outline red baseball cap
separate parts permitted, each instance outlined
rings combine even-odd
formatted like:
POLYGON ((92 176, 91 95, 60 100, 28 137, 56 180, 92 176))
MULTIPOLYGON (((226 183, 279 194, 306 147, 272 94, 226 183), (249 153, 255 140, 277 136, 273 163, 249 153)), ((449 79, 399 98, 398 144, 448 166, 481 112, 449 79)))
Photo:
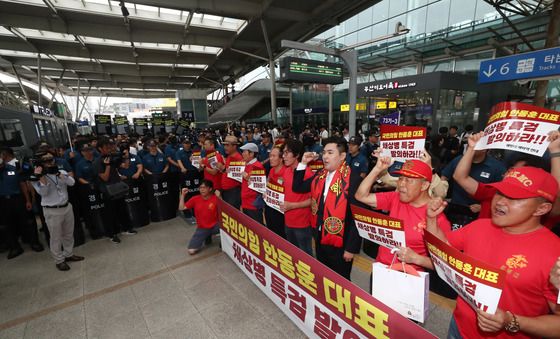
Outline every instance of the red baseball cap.
POLYGON ((542 197, 551 202, 554 202, 558 193, 559 185, 557 181, 551 174, 540 168, 526 166, 513 169, 507 172, 502 181, 495 183, 489 185, 495 188, 500 192, 507 197, 515 199, 520 199, 542 197))
POLYGON ((402 166, 400 170, 395 171, 390 174, 393 175, 398 175, 413 178, 422 178, 428 181, 432 182, 432 168, 427 164, 420 160, 414 159, 412 160, 407 160, 402 166))

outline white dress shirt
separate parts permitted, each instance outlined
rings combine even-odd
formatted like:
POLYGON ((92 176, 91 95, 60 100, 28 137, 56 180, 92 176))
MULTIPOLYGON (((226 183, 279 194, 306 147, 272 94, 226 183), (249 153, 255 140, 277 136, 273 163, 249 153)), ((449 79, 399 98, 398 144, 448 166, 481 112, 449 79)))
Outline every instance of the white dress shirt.
POLYGON ((68 203, 68 195, 67 186, 72 186, 75 184, 75 180, 64 170, 60 170, 60 175, 45 174, 47 182, 46 185, 39 181, 33 182, 32 184, 37 193, 41 196, 41 206, 60 206, 68 203))
MULTIPOLYGON (((324 190, 323 191, 323 202, 324 202, 328 194, 330 185, 335 173, 335 171, 331 171, 333 172, 328 172, 326 177, 324 190)), ((297 170, 304 170, 307 168, 307 164, 299 163, 296 169, 297 170)))

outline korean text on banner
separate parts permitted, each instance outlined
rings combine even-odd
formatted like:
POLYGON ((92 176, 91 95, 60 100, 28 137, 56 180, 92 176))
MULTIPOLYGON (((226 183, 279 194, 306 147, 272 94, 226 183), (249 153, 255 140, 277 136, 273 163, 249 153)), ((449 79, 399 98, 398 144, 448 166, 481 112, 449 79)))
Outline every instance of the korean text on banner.
POLYGON ((208 154, 207 153, 206 157, 208 160, 208 165, 213 169, 217 169, 217 159, 216 152, 213 152, 208 154))
POLYGON ((249 188, 259 193, 264 194, 265 194, 266 190, 267 179, 265 174, 265 170, 257 169, 256 170, 252 170, 250 174, 248 185, 249 188))
POLYGON ((192 164, 195 168, 199 169, 200 167, 201 157, 201 153, 200 151, 196 151, 192 153, 192 164))
POLYGON ((244 172, 245 166, 245 162, 241 161, 231 161, 228 168, 227 169, 227 177, 231 179, 235 180, 239 182, 242 182, 242 173, 244 172))
POLYGON ((324 167, 323 161, 321 160, 315 160, 310 162, 309 162, 308 166, 311 170, 314 173, 323 169, 324 167))
POLYGON ((476 259, 470 257, 440 240, 431 233, 426 231, 425 236, 426 245, 438 274, 446 282, 470 305, 475 309, 480 309, 491 314, 495 313, 501 296, 505 281, 505 272, 497 268, 476 259))
POLYGON ((363 238, 374 242, 380 245, 390 249, 402 247, 406 247, 405 239, 404 226, 403 222, 398 219, 392 218, 386 215, 359 207, 354 205, 351 205, 352 212, 359 235, 363 238))
POLYGON ((220 201, 220 219, 222 248, 240 269, 310 338, 436 338, 431 334, 402 316, 347 280, 343 278, 316 260, 227 203, 220 201))
POLYGON ((560 112, 549 110, 544 108, 517 102, 504 102, 496 105, 492 108, 487 125, 484 130, 484 135, 475 148, 476 150, 489 149, 502 149, 521 152, 533 155, 542 156, 545 152, 548 146, 547 136, 550 131, 558 130, 560 122, 560 112))
POLYGON ((426 127, 404 126, 381 125, 380 131, 381 135, 380 142, 380 146, 384 151, 383 155, 389 155, 396 161, 404 162, 411 159, 420 159, 424 151, 426 135, 426 127))
POLYGON ((269 181, 266 185, 266 189, 265 193, 264 198, 265 203, 270 207, 282 213, 285 213, 279 208, 284 202, 284 187, 277 183, 269 181))

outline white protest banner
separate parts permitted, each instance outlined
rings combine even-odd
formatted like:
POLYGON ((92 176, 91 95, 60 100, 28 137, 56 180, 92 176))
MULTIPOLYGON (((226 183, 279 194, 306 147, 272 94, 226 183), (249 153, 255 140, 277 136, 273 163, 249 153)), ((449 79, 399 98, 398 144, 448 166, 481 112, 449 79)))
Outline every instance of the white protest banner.
POLYGON ((194 151, 192 154, 192 165, 198 169, 200 168, 201 156, 201 152, 199 151, 194 151))
POLYGON ((549 143, 546 139, 549 132, 557 130, 560 124, 560 112, 549 110, 544 108, 517 102, 504 102, 496 105, 492 108, 489 119, 482 138, 477 144, 475 150, 490 149, 502 149, 521 152, 533 155, 542 156, 545 152, 549 143))
POLYGON ((244 172, 245 166, 245 162, 243 161, 231 161, 228 166, 227 169, 227 177, 231 179, 235 180, 239 182, 242 182, 242 173, 244 172))
POLYGON ((445 243, 426 230, 424 235, 427 248, 429 252, 437 272, 440 277, 445 281, 472 307, 491 314, 495 314, 502 292, 505 282, 505 278, 506 272, 481 261, 470 257, 445 243))
POLYGON ((264 194, 265 194, 266 190, 267 179, 265 174, 265 170, 263 169, 253 169, 252 171, 251 169, 248 185, 249 188, 259 193, 264 194))
MULTIPOLYGON (((357 286, 342 277, 265 227, 221 199, 219 203, 221 244, 223 250, 243 273, 309 338, 355 339, 362 338, 378 338, 382 339, 395 338, 436 338, 432 334, 410 321, 357 286)), ((254 322, 259 323, 259 319, 255 317, 254 322)))
POLYGON ((380 146, 384 151, 383 155, 389 155, 396 161, 404 162, 411 159, 420 159, 424 151, 426 135, 426 127, 386 125, 381 125, 380 132, 380 146))
POLYGON ((218 162, 216 152, 211 152, 213 153, 208 153, 206 156, 208 164, 211 167, 209 168, 215 169, 217 168, 217 164, 218 162))
POLYGON ((280 183, 272 182, 270 179, 267 183, 264 198, 265 203, 270 207, 282 213, 285 213, 280 209, 280 205, 284 203, 284 187, 279 184, 280 183))
POLYGON ((363 238, 374 242, 380 245, 390 249, 402 247, 406 247, 404 228, 403 222, 399 220, 380 213, 369 210, 353 205, 351 205, 352 212, 359 235, 363 238))

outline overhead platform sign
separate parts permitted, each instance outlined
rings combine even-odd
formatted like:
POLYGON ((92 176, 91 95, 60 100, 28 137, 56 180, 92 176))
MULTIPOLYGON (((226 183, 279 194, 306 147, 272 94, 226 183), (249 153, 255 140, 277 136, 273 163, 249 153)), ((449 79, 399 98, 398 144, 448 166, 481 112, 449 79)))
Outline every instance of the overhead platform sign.
POLYGON ((560 76, 560 47, 553 48, 520 54, 489 60, 481 62, 479 73, 479 83, 487 83, 516 80, 527 79, 550 78, 548 77, 560 76))
POLYGON ((288 57, 286 57, 280 61, 280 82, 310 83, 333 84, 341 84, 343 81, 342 65, 340 64, 324 62, 314 60, 288 57))

